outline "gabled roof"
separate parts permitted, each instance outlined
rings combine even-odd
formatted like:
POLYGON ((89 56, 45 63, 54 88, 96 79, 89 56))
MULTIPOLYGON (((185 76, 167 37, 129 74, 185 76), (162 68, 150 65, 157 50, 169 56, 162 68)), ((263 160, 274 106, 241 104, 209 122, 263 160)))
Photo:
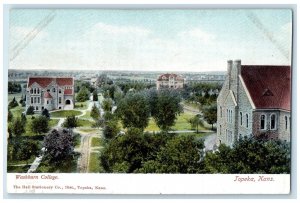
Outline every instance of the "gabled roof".
POLYGON ((60 86, 70 86, 74 84, 73 78, 71 77, 29 77, 27 87, 29 87, 33 84, 36 83, 40 85, 43 88, 47 87, 50 83, 54 81, 54 82, 60 86))
POLYGON ((173 77, 177 80, 183 80, 181 81, 185 80, 180 76, 176 74, 172 74, 166 73, 168 74, 163 74, 159 76, 157 80, 160 81, 168 81, 169 79, 169 78, 173 77))
POLYGON ((290 111, 291 95, 291 70, 290 66, 269 66, 241 65, 241 77, 243 78, 244 82, 254 104, 256 109, 281 109, 290 111))

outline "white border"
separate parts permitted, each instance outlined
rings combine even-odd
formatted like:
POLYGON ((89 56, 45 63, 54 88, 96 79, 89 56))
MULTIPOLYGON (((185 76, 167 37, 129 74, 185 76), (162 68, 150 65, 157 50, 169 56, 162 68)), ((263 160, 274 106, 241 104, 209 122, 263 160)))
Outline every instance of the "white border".
MULTIPOLYGON (((277 3, 285 5, 288 4, 295 4, 299 3, 295 0, 291 0, 279 1, 275 0, 265 1, 267 0, 261 1, 256 0, 254 1, 227 1, 225 5, 223 0, 217 1, 213 0, 205 3, 209 3, 209 5, 204 5, 204 7, 211 7, 220 6, 219 3, 223 7, 233 7, 227 4, 241 4, 245 6, 251 3, 250 7, 259 7, 263 4, 270 3, 277 3)), ((294 139, 292 144, 293 154, 294 155, 292 162, 292 171, 294 172, 292 181, 292 183, 294 179, 294 184, 292 188, 293 196, 280 196, 276 195, 268 196, 259 196, 262 198, 296 198, 297 190, 297 178, 296 167, 295 165, 299 166, 296 158, 297 152, 296 147, 299 143, 299 139, 294 139)), ((97 3, 113 5, 114 4, 138 4, 142 2, 138 1, 133 1, 127 0, 126 2, 119 0, 118 1, 114 0, 104 2, 100 2, 95 0, 83 1, 83 0, 74 2, 70 0, 54 0, 43 3, 50 7, 49 3, 62 4, 72 3, 75 4, 85 4, 89 3, 94 4, 99 4, 97 3)), ((293 126, 293 134, 297 135, 296 127, 296 123, 299 124, 297 119, 298 115, 296 101, 298 105, 296 87, 300 84, 296 79, 298 75, 296 68, 293 72, 293 100, 292 104, 293 108, 292 110, 293 126)), ((179 4, 176 6, 180 7, 181 4, 183 8, 188 4, 192 4, 203 3, 196 0, 185 0, 187 1, 172 0, 172 4, 179 4)), ((296 35, 298 27, 297 25, 295 30, 294 28, 294 40, 293 44, 294 48, 293 53, 294 60, 293 63, 293 67, 296 67, 297 46, 296 35)), ((144 1, 145 3, 152 4, 158 4, 153 7, 159 7, 159 4, 167 4, 170 2, 166 0, 157 1, 159 0, 153 0, 151 1, 144 1)), ((38 195, 30 196, 10 196, 8 197, 5 193, 5 198, 26 198, 24 199, 33 198, 44 198, 46 197, 38 195)), ((1 4, 24 4, 25 2, 23 0, 4 0, 1 4)), ((50 195, 45 198, 72 198, 72 196, 52 196, 50 195)), ((40 4, 44 2, 38 0, 25 1, 30 4, 40 4)), ((4 168, 0 167, 0 171, 3 176, 1 176, 1 182, 3 185, 3 177, 5 178, 5 174, 3 169, 4 168)), ((254 196, 231 196, 231 198, 237 197, 240 198, 258 198, 254 196)), ((4 93, 8 86, 4 84, 4 89, 1 88, 1 95, 6 95, 2 93, 4 93)), ((5 69, 1 69, 1 75, 7 74, 7 69, 3 68, 5 69)), ((3 117, 0 117, 0 125, 3 130, 3 117)), ((1 30, 1 42, 3 48, 3 30, 1 30)), ((1 54, 1 59, 3 63, 3 56, 6 57, 7 55, 5 52, 1 54)), ((173 196, 173 198, 187 198, 187 196, 173 196)), ((228 198, 228 196, 215 196, 214 198, 228 198)), ((0 148, 0 152, 4 158, 3 148, 0 148)), ((3 159, 1 159, 0 165, 4 166, 3 159)), ((205 198, 204 196, 196 196, 196 198, 205 198)), ((2 109, 4 109, 5 114, 5 109, 2 102, 1 103, 2 109)), ((0 8, 0 13, 3 12, 3 7, 0 8)), ((3 141, 1 138, 1 144, 3 147, 3 141)), ((211 196, 206 196, 206 198, 212 198, 211 196)), ((5 96, 3 101, 7 101, 5 96)), ((3 193, 1 193, 1 198, 3 198, 3 193)), ((170 196, 165 196, 166 198, 170 198, 170 196)), ((85 7, 93 7, 92 5, 85 7)), ((299 7, 297 4, 295 9, 299 7)), ((87 196, 83 196, 83 198, 87 198, 87 196)), ((111 199, 115 197, 110 196, 111 199)), ((143 196, 144 199, 146 197, 148 196, 143 196)), ((153 196, 149 197, 148 198, 153 198, 153 196)), ((126 8, 129 5, 125 5, 126 8)), ((141 5, 137 6, 141 8, 141 5)), ((237 5, 232 5, 235 7, 237 5)), ((242 7, 238 5, 237 7, 242 7)), ((3 29, 3 26, 0 27, 3 29)), ((292 200, 295 201, 296 199, 292 200)))

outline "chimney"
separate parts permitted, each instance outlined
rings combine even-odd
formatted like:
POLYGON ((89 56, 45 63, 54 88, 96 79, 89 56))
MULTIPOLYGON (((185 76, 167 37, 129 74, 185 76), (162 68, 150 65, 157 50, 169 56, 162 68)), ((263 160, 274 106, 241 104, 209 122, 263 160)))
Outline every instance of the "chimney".
POLYGON ((227 77, 229 82, 228 86, 229 84, 229 90, 231 87, 231 74, 233 61, 232 60, 228 60, 227 63, 227 77))

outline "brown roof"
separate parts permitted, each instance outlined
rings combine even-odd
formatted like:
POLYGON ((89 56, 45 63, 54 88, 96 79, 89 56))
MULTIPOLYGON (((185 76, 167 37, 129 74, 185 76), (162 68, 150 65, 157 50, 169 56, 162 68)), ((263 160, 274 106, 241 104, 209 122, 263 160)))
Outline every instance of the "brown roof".
POLYGON ((64 92, 65 95, 72 95, 73 93, 72 89, 65 89, 64 92))
POLYGON ((243 79, 255 106, 258 109, 281 109, 290 111, 291 97, 291 70, 290 66, 258 66, 242 65, 241 70, 241 75, 243 79))
POLYGON ((28 82, 28 87, 29 87, 34 83, 36 82, 37 83, 43 88, 47 87, 52 81, 55 81, 59 86, 72 85, 73 85, 73 78, 67 77, 29 77, 28 82))
POLYGON ((159 76, 157 80, 160 81, 164 81, 164 80, 168 81, 170 77, 175 77, 177 81, 178 80, 184 80, 182 77, 176 74, 172 74, 166 73, 168 74, 163 74, 159 76), (165 76, 165 80, 164 78, 165 76))
POLYGON ((52 98, 51 94, 49 92, 45 92, 44 94, 44 98, 52 98))

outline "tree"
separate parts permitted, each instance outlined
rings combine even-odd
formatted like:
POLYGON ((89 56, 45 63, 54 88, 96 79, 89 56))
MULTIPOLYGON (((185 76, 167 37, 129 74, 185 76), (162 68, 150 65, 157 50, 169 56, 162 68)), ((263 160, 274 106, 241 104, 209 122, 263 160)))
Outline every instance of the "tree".
POLYGON ((198 127, 201 126, 203 127, 204 125, 203 121, 200 115, 198 114, 196 115, 190 119, 189 118, 190 125, 191 123, 192 128, 196 128, 196 133, 200 132, 198 131, 198 127))
POLYGON ((21 120, 24 126, 26 125, 27 120, 26 115, 22 113, 21 116, 21 120))
POLYGON ((146 128, 148 124, 149 120, 150 112, 150 108, 145 96, 143 94, 139 93, 136 93, 132 94, 127 94, 124 99, 122 99, 118 106, 117 110, 117 114, 121 120, 124 127, 128 128, 132 127, 142 129, 146 128))
POLYGON ((24 132, 25 134, 25 126, 24 126, 22 121, 20 117, 18 117, 14 119, 12 124, 11 127, 11 131, 14 136, 17 137, 21 136, 24 132))
POLYGON ((20 84, 15 82, 8 82, 8 93, 9 91, 12 95, 15 91, 16 93, 21 92, 21 88, 22 89, 20 84))
POLYGON ((95 104, 94 104, 91 110, 90 115, 94 120, 98 120, 100 117, 100 112, 98 108, 97 108, 95 104))
POLYGON ((47 133, 49 130, 49 119, 46 117, 41 115, 36 118, 32 120, 31 125, 31 131, 34 133, 38 134, 47 133))
POLYGON ((18 102, 16 101, 15 96, 11 102, 10 102, 8 106, 10 107, 8 108, 13 108, 18 106, 18 102))
POLYGON ((181 105, 180 104, 181 98, 179 93, 175 91, 171 90, 162 90, 158 92, 158 93, 156 101, 153 101, 152 111, 152 115, 157 125, 161 130, 166 131, 170 129, 170 127, 174 125, 177 115, 181 113, 183 110, 181 105))
POLYGON ((45 108, 42 112, 41 116, 42 115, 46 117, 46 118, 50 119, 50 115, 49 111, 45 108))
POLYGON ((204 157, 204 144, 203 140, 197 140, 191 135, 189 136, 177 136, 173 138, 166 143, 166 146, 161 149, 157 156, 157 160, 162 165, 160 171, 164 173, 196 173, 200 171, 203 167, 200 162, 204 157))
POLYGON ((254 138, 244 137, 236 141, 232 148, 228 147, 223 144, 220 145, 218 151, 214 153, 210 152, 207 153, 204 161, 205 163, 205 173, 222 173, 245 174, 258 174, 256 173, 265 174, 269 174, 290 173, 290 148, 289 143, 286 143, 279 140, 257 140, 254 138))
POLYGON ((93 92, 93 101, 98 101, 98 95, 96 90, 94 91, 93 92))
POLYGON ((101 105, 104 111, 107 112, 111 112, 113 104, 113 103, 112 99, 108 98, 105 99, 104 98, 101 105))
POLYGON ((79 102, 83 102, 87 100, 89 100, 89 93, 88 89, 84 86, 82 87, 81 88, 76 97, 76 100, 79 102))
POLYGON ((34 115, 34 107, 33 106, 29 106, 26 111, 26 115, 34 115))
POLYGON ((45 136, 44 140, 45 154, 45 159, 47 159, 51 162, 53 162, 57 164, 61 163, 69 158, 74 152, 74 141, 72 135, 69 131, 64 129, 65 130, 60 131, 53 129, 49 134, 45 136))
POLYGON ((110 121, 105 121, 105 125, 103 130, 103 134, 106 139, 111 139, 117 136, 120 131, 120 127, 118 126, 118 122, 115 120, 108 120, 110 121))
POLYGON ((13 120, 13 115, 10 109, 8 110, 8 114, 7 118, 8 116, 7 121, 10 122, 13 120))
POLYGON ((99 128, 105 126, 105 120, 102 118, 98 118, 100 119, 94 121, 96 122, 92 124, 92 127, 95 128, 99 128))
POLYGON ((207 123, 212 125, 212 131, 213 129, 213 124, 217 122, 217 104, 215 103, 209 106, 204 106, 202 109, 203 116, 204 120, 206 120, 207 123))
POLYGON ((67 116, 67 117, 64 122, 63 125, 63 127, 70 128, 74 128, 78 127, 78 118, 74 116, 76 115, 70 115, 72 116, 67 116))

